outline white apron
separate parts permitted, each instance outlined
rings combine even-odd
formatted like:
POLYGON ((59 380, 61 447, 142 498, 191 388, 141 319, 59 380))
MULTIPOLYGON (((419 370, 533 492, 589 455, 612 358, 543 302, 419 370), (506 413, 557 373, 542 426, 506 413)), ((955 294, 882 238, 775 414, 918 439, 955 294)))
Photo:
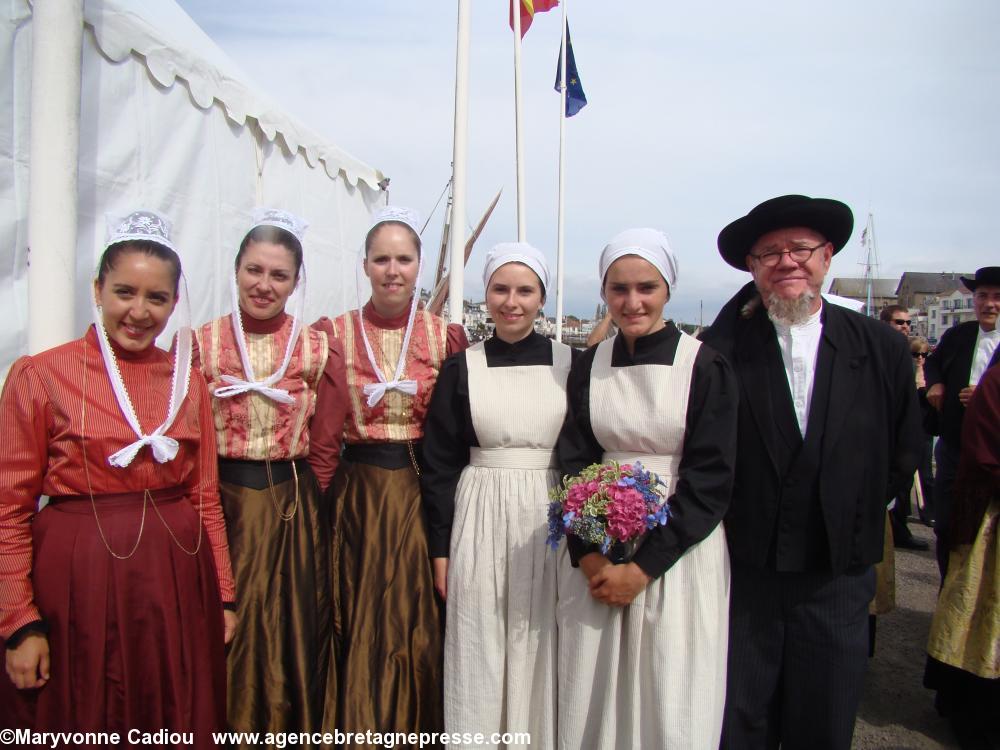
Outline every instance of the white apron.
POLYGON ((531 732, 531 748, 553 748, 555 743, 556 665, 555 611, 557 556, 546 548, 548 491, 559 479, 553 451, 566 411, 565 387, 571 360, 569 347, 553 342, 553 366, 488 367, 482 342, 466 350, 471 416, 480 448, 471 448, 470 465, 463 470, 457 489, 451 541, 446 622, 444 708, 446 732, 460 732, 531 732))
MULTIPOLYGON (((568 553, 562 548, 558 597, 559 655, 558 742, 560 748, 665 748, 671 750, 716 750, 719 744, 725 698, 730 567, 722 523, 703 541, 689 549, 664 575, 649 584, 626 608, 610 607, 590 597, 584 573, 570 567, 568 553)), ((673 365, 642 365, 611 368, 614 338, 599 344, 591 371, 589 405, 593 434, 606 451, 602 460, 630 463, 639 458, 645 467, 659 474, 668 487, 668 496, 675 491, 683 448, 687 408, 695 358, 701 343, 682 332, 673 365)))

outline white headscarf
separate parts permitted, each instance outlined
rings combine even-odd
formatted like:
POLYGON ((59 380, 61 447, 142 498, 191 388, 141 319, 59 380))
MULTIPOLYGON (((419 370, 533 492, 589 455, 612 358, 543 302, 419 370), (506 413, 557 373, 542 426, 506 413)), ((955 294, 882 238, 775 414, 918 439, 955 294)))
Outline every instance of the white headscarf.
POLYGON ((601 287, 601 296, 604 300, 604 281, 608 270, 615 261, 626 255, 635 255, 649 262, 656 268, 667 283, 672 296, 675 292, 679 270, 677 259, 665 235, 658 230, 647 228, 628 229, 618 234, 606 245, 601 254, 599 264, 601 287))
POLYGON ((546 292, 549 287, 549 272, 545 257, 538 249, 526 243, 519 242, 497 244, 488 252, 483 272, 483 287, 488 288, 490 279, 498 268, 509 263, 520 263, 530 268, 539 278, 546 292))

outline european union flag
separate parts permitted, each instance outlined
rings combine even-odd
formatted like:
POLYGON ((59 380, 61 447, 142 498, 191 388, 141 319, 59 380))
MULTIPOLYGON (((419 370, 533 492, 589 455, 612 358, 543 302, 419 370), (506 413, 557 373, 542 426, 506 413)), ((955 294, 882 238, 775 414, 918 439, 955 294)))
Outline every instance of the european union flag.
MULTIPOLYGON (((566 99, 566 117, 571 117, 579 112, 587 103, 587 99, 582 87, 579 77, 568 27, 567 24, 567 47, 566 68, 567 76, 566 99)), ((557 92, 561 90, 561 67, 562 47, 557 62, 557 70, 555 88, 557 92)))

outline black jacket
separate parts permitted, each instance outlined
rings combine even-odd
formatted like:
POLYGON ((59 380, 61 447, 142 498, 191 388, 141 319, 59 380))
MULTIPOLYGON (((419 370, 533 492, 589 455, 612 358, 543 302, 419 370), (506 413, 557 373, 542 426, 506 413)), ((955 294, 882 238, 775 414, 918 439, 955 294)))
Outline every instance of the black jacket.
POLYGON ((733 497, 725 521, 731 556, 737 563, 759 567, 774 567, 775 539, 807 535, 801 544, 820 546, 821 569, 835 573, 860 569, 881 560, 886 503, 911 480, 921 451, 922 433, 911 359, 904 337, 884 324, 835 305, 824 303, 810 418, 804 445, 811 446, 812 455, 790 467, 787 459, 792 432, 801 441, 786 382, 775 374, 783 369, 774 328, 761 305, 744 317, 740 310, 757 293, 751 281, 730 300, 701 337, 730 361, 740 386, 736 473, 733 497), (814 510, 800 512, 788 504, 793 485, 796 502, 811 504, 814 510), (785 514, 778 529, 779 509, 794 510, 785 514))
MULTIPOLYGON (((927 360, 925 366, 925 377, 928 390, 932 385, 943 383, 945 387, 944 400, 938 421, 939 433, 942 439, 957 450, 960 444, 961 428, 965 408, 959 400, 958 393, 968 385, 979 329, 978 321, 968 321, 959 324, 945 331, 937 347, 927 360)), ((1000 346, 991 360, 992 367, 1000 360, 1000 346)))

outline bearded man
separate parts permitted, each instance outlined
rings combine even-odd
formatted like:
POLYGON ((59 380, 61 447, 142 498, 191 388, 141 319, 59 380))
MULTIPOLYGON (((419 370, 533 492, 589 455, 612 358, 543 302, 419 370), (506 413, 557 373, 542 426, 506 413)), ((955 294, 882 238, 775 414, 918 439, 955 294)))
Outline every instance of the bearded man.
POLYGON ((791 195, 770 199, 724 228, 717 240, 724 261, 754 277, 728 302, 702 338, 729 359, 739 380, 741 396, 734 495, 724 522, 733 563, 727 693, 721 748, 850 749, 868 653, 868 606, 875 589, 874 565, 882 558, 886 505, 913 475, 920 451, 920 418, 909 351, 905 338, 873 319, 823 301, 820 292, 833 255, 845 245, 854 228, 851 208, 838 201, 791 195))

